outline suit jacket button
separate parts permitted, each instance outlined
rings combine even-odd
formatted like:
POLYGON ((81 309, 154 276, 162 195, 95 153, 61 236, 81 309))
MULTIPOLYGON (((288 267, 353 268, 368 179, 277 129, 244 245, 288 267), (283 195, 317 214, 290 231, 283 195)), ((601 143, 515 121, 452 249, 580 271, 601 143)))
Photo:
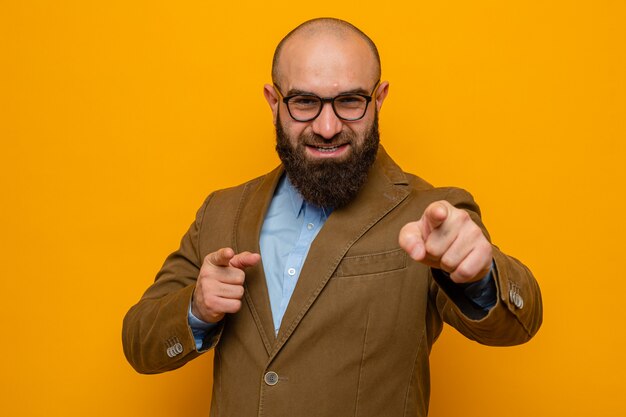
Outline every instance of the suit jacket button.
POLYGON ((276 372, 270 371, 265 374, 264 379, 265 383, 270 386, 276 385, 278 382, 278 375, 276 372))
POLYGON ((509 298, 513 305, 519 309, 522 309, 524 305, 524 302, 522 297, 519 293, 519 289, 515 286, 514 286, 510 288, 509 293, 509 298))

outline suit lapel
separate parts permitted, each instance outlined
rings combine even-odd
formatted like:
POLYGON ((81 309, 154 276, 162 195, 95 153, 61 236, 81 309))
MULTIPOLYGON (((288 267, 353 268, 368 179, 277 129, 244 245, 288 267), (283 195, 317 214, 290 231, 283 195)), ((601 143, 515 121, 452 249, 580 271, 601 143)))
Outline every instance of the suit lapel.
POLYGON ((394 184, 406 184, 406 179, 403 173, 388 156, 381 146, 378 157, 368 175, 368 180, 354 201, 344 208, 333 211, 311 246, 297 284, 282 321, 277 341, 272 350, 269 360, 271 361, 288 339, 319 295, 350 247, 368 230, 402 201, 409 193, 406 187, 398 187, 394 184))
MULTIPOLYGON (((283 172, 282 165, 258 180, 247 185, 242 196, 235 225, 235 233, 233 247, 236 253, 247 251, 260 253, 260 234, 264 219, 278 182, 283 172)), ((245 293, 245 298, 269 356, 275 343, 274 327, 265 276, 262 261, 246 270, 245 293)))

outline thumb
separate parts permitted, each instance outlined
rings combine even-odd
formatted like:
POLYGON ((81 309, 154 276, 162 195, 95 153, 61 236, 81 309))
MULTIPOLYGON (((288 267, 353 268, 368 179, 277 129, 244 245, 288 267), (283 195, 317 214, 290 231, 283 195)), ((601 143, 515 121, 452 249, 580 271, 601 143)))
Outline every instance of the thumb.
POLYGON ((245 251, 236 255, 230 259, 230 266, 240 269, 242 269, 256 265, 260 260, 261 258, 259 254, 245 251))
POLYGON ((235 256, 234 251, 230 248, 222 248, 217 251, 211 253, 205 257, 205 261, 207 261, 211 264, 215 266, 220 266, 224 267, 228 266, 231 259, 235 256))
POLYGON ((431 234, 432 230, 436 229, 443 224, 448 217, 449 213, 449 209, 444 201, 438 201, 432 203, 426 208, 420 221, 423 222, 427 234, 431 234))

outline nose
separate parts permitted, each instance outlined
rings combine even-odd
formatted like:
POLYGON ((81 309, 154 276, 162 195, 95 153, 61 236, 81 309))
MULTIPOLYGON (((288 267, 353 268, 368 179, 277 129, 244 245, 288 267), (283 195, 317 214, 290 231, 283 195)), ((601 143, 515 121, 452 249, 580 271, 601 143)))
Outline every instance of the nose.
POLYGON ((322 110, 318 117, 313 121, 311 125, 313 132, 327 139, 331 139, 342 130, 342 122, 336 115, 332 107, 331 103, 324 103, 322 110))

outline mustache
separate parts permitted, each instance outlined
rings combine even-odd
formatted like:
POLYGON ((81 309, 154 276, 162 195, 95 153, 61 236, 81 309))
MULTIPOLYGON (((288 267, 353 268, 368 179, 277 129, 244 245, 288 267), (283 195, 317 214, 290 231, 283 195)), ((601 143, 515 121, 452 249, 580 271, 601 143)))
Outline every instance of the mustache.
POLYGON ((344 132, 342 131, 330 138, 324 138, 323 136, 313 133, 308 133, 300 135, 300 144, 311 146, 333 146, 347 144, 353 144, 355 140, 356 135, 351 132, 344 132))

